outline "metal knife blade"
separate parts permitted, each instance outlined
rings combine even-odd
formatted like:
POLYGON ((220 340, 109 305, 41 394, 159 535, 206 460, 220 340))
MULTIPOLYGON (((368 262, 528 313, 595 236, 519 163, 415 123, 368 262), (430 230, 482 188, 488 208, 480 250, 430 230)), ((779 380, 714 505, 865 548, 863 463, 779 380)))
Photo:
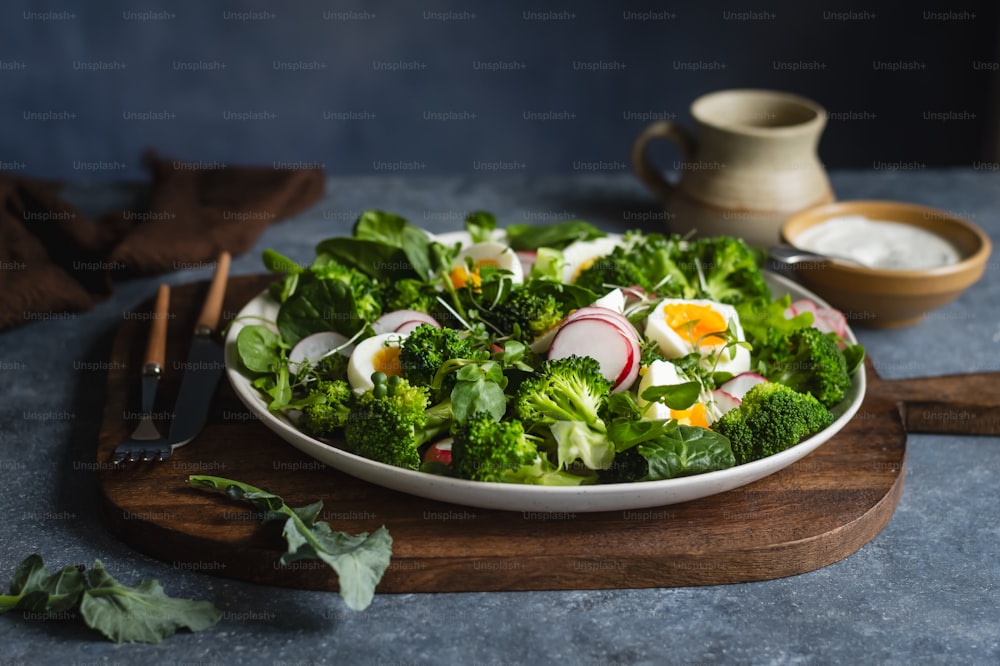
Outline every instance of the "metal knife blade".
POLYGON ((167 439, 173 449, 187 444, 197 436, 205 425, 214 392, 224 368, 224 353, 222 345, 216 342, 212 337, 220 316, 229 271, 230 255, 224 251, 219 257, 215 272, 202 309, 197 321, 174 410, 173 418, 167 439))

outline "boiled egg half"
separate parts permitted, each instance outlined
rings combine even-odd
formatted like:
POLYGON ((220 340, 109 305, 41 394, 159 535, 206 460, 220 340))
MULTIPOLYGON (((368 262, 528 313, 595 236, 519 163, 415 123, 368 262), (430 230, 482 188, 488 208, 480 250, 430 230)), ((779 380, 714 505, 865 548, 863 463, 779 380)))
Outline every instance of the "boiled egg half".
POLYGON ((641 397, 643 392, 650 387, 675 385, 685 383, 690 380, 678 375, 676 367, 672 363, 658 359, 640 371, 641 377, 639 382, 637 402, 640 408, 649 408, 644 414, 645 418, 661 420, 675 419, 682 424, 694 426, 709 427, 713 419, 713 414, 703 401, 697 402, 687 409, 681 410, 674 410, 662 403, 658 402, 650 403, 641 397))
POLYGON ((750 350, 739 344, 727 347, 722 336, 730 325, 738 341, 746 341, 736 310, 733 306, 702 299, 687 300, 681 299, 665 299, 659 303, 647 318, 644 334, 647 339, 656 343, 662 355, 669 359, 679 358, 696 351, 701 355, 703 367, 735 375, 750 370, 750 350))
POLYGON ((481 285, 480 269, 485 266, 489 266, 510 272, 509 277, 514 284, 522 284, 524 280, 524 271, 521 260, 512 248, 502 243, 491 241, 484 241, 461 248, 453 261, 450 276, 453 286, 457 289, 469 287, 475 290, 481 285))
POLYGON ((400 358, 401 344, 405 336, 398 333, 385 333, 372 336, 359 342, 350 357, 347 370, 348 382, 355 391, 366 391, 374 386, 371 377, 374 372, 381 372, 389 376, 402 376, 400 358))
POLYGON ((603 237, 584 241, 576 241, 568 245, 563 251, 563 257, 565 262, 563 270, 563 282, 571 284, 575 282, 580 273, 601 258, 609 254, 620 244, 620 240, 613 237, 603 237))

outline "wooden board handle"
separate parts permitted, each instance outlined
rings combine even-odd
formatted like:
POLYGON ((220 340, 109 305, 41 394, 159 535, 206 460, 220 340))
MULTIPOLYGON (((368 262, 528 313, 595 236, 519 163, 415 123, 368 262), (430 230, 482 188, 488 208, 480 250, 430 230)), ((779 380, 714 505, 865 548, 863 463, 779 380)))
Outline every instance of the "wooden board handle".
POLYGON ((165 355, 167 328, 169 313, 170 287, 165 284, 161 284, 158 290, 154 308, 153 317, 145 354, 144 364, 154 364, 161 370, 165 363, 165 355))
POLYGON ((201 311, 196 323, 196 330, 202 329, 215 330, 221 313, 227 283, 231 256, 224 250, 219 256, 215 272, 213 277, 201 311))
POLYGON ((906 431, 913 433, 963 434, 976 435, 1000 435, 1000 373, 994 372, 977 373, 876 381, 881 382, 880 393, 897 402, 906 431))

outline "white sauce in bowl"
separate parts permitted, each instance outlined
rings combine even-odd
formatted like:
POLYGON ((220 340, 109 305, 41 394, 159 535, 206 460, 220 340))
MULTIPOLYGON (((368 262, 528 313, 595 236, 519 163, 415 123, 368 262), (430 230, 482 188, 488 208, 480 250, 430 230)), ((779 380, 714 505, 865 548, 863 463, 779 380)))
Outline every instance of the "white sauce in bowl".
POLYGON ((953 264, 962 260, 957 248, 944 238, 928 230, 900 222, 873 220, 861 215, 850 215, 828 219, 804 230, 794 238, 793 243, 798 248, 816 253, 847 258, 870 268, 904 270, 924 269, 953 264))

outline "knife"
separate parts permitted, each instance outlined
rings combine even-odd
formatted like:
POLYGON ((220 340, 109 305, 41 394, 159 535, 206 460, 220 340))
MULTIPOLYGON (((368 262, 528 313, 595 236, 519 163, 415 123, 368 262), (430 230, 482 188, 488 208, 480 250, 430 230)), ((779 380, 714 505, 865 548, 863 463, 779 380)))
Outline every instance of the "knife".
POLYGON ((224 353, 222 345, 212 339, 220 316, 229 271, 230 257, 229 252, 222 252, 219 256, 215 272, 196 324, 176 403, 168 438, 172 450, 188 443, 196 437, 205 424, 212 397, 224 367, 224 353))

